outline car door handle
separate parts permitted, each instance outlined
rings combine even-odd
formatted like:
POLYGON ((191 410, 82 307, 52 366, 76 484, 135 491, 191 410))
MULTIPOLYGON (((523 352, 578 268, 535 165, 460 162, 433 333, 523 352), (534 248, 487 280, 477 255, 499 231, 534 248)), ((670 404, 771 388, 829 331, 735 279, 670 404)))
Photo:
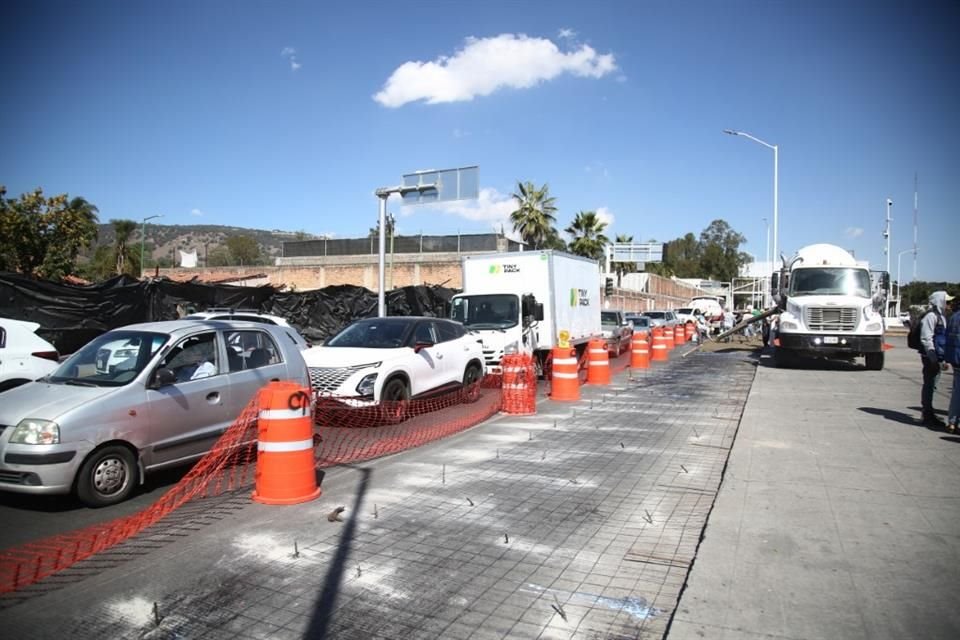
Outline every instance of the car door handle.
POLYGON ((218 391, 210 392, 206 397, 207 401, 212 404, 219 404, 220 400, 220 395, 218 391))
POLYGON ((271 381, 274 382, 278 382, 280 381, 279 378, 272 378, 271 381))

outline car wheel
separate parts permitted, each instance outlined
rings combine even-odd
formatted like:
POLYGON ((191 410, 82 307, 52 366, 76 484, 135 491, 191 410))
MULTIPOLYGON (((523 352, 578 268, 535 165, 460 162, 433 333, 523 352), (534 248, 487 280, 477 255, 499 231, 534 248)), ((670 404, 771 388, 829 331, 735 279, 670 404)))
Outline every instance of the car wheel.
POLYGON ((403 421, 406 417, 410 395, 409 389, 406 383, 402 378, 395 377, 387 381, 382 390, 380 402, 380 411, 382 420, 389 424, 397 424, 403 421))
POLYGON ((111 445, 97 450, 89 456, 80 469, 77 479, 76 493, 81 502, 90 507, 103 507, 121 502, 128 498, 136 484, 136 468, 134 456, 125 446, 111 445))
POLYGON ((480 387, 479 383, 481 378, 481 370, 479 366, 475 364, 469 364, 465 370, 463 380, 464 402, 469 403, 476 402, 480 396, 480 387))

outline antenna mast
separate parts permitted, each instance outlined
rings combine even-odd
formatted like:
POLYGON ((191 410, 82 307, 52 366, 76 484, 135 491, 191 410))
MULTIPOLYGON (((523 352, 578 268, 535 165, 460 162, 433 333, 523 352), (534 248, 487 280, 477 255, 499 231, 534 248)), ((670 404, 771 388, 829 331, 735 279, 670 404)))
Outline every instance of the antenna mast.
POLYGON ((918 199, 917 176, 915 172, 914 188, 914 201, 913 224, 914 237, 913 250, 913 275, 912 280, 916 280, 917 276, 917 247, 918 239, 918 199))

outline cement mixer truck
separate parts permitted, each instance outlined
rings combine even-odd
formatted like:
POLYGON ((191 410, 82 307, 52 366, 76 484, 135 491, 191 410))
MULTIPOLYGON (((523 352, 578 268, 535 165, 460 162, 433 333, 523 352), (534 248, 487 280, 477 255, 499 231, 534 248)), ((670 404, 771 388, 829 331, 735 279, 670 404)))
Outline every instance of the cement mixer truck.
POLYGON ((814 244, 802 248, 789 260, 785 259, 779 278, 779 290, 775 292, 780 312, 773 339, 776 366, 790 366, 798 355, 820 356, 838 358, 864 357, 867 370, 882 370, 884 363, 884 319, 879 311, 884 303, 883 291, 872 292, 870 270, 857 262, 849 252, 837 246, 828 244, 814 244))

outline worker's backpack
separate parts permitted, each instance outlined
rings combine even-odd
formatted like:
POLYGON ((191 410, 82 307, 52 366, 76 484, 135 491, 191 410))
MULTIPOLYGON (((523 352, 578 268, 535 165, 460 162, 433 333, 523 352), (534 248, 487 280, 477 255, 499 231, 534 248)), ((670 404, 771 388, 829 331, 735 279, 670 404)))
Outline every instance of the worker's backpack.
POLYGON ((928 313, 932 313, 932 310, 927 310, 915 319, 911 324, 907 339, 907 347, 918 351, 922 351, 922 348, 920 336, 923 320, 928 313))

